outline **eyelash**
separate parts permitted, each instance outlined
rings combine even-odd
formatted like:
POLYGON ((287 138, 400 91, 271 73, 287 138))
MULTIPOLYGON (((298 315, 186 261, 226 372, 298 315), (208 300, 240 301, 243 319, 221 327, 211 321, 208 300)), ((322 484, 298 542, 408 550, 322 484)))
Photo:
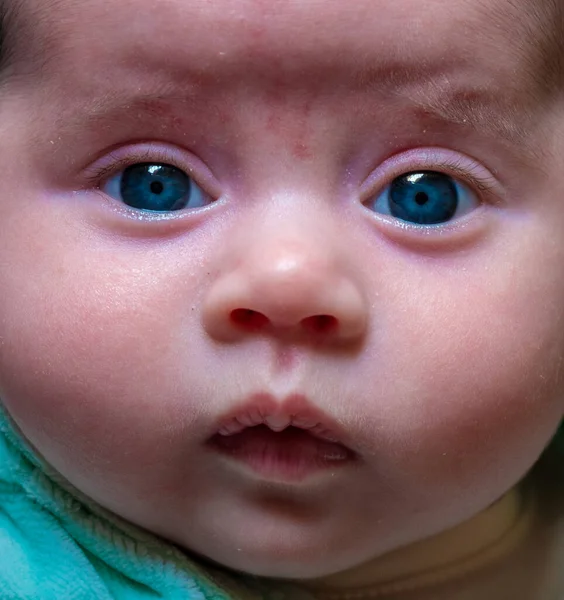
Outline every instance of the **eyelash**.
POLYGON ((104 157, 102 166, 93 166, 86 170, 84 177, 87 184, 92 187, 100 188, 103 182, 120 171, 138 163, 152 163, 169 164, 185 172, 189 177, 194 179, 198 186, 204 186, 209 196, 214 198, 219 196, 219 190, 207 190, 215 187, 211 182, 207 181, 210 177, 200 176, 197 170, 174 156, 177 152, 157 147, 143 149, 135 149, 124 155, 125 151, 121 149, 110 153, 104 157))
POLYGON ((496 188, 495 181, 492 177, 479 176, 470 169, 462 167, 462 160, 457 161, 438 163, 437 168, 442 171, 446 171, 449 175, 456 175, 463 179, 465 183, 471 186, 479 191, 483 194, 488 195, 492 194, 495 188, 496 188))
POLYGON ((363 203, 372 198, 397 178, 410 172, 429 171, 440 172, 455 177, 478 193, 481 200, 486 200, 494 204, 498 203, 501 193, 500 186, 496 179, 477 163, 471 159, 458 156, 444 156, 450 152, 435 148, 417 148, 394 156, 384 161, 367 179, 362 186, 364 189, 362 193, 363 203))

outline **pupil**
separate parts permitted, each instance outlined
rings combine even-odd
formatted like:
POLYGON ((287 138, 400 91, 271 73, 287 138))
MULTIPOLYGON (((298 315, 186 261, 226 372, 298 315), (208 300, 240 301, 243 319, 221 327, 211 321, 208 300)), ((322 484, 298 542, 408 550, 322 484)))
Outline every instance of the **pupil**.
POLYGON ((160 182, 152 182, 150 186, 151 192, 158 195, 162 193, 164 188, 163 184, 160 182))
POLYGON ((429 199, 427 194, 423 192, 418 192, 415 197, 415 200, 418 205, 421 206, 428 202, 428 198, 429 199))

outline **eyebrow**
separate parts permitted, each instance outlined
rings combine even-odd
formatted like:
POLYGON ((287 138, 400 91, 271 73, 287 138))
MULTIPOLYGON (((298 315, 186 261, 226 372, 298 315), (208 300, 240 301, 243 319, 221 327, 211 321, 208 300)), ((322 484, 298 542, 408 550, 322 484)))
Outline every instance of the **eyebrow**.
MULTIPOLYGON (((512 33, 506 43, 516 55, 519 65, 513 93, 501 94, 491 89, 474 89, 470 86, 455 86, 435 85, 438 73, 411 65, 411 69, 383 67, 388 73, 377 70, 368 74, 369 87, 386 86, 424 119, 475 130, 490 137, 497 136, 513 145, 518 145, 521 152, 538 159, 540 150, 531 143, 532 129, 535 125, 534 114, 564 89, 564 0, 508 0, 493 8, 489 0, 469 0, 482 18, 477 19, 475 30, 470 32, 479 40, 489 39, 493 44, 500 44, 499 31, 512 33), (483 22, 493 26, 484 32, 483 22), (405 92, 415 90, 413 95, 405 92)), ((40 41, 32 35, 38 24, 46 20, 52 7, 59 0, 45 0, 33 16, 25 5, 25 0, 0 0, 0 90, 4 86, 16 59, 20 63, 35 63, 24 68, 28 74, 36 73, 49 62, 48 52, 38 54, 37 48, 49 48, 49 40, 40 41), (30 43, 21 44, 22 38, 30 43)), ((123 121, 127 110, 151 111, 151 107, 162 107, 180 97, 178 92, 147 89, 142 96, 129 95, 125 90, 110 90, 104 97, 96 99, 92 106, 85 107, 82 116, 87 126, 93 126, 102 122, 123 121)))
MULTIPOLYGON (((535 135, 535 112, 527 112, 527 107, 491 88, 473 88, 460 83, 444 83, 430 72, 413 69, 400 71, 396 78, 388 71, 384 76, 382 72, 370 72, 367 77, 375 83, 370 83, 359 72, 359 77, 352 86, 359 90, 376 89, 383 101, 411 115, 413 122, 436 131, 438 127, 448 128, 452 135, 464 134, 477 136, 505 144, 517 160, 527 164, 542 157, 542 150, 535 135)), ((113 89, 102 96, 94 97, 73 114, 66 113, 57 126, 60 133, 74 135, 77 129, 97 133, 104 128, 125 127, 138 124, 141 116, 156 117, 170 130, 178 129, 177 114, 202 111, 202 106, 210 106, 204 99, 208 97, 198 85, 188 94, 173 83, 169 82, 142 90, 113 89)))

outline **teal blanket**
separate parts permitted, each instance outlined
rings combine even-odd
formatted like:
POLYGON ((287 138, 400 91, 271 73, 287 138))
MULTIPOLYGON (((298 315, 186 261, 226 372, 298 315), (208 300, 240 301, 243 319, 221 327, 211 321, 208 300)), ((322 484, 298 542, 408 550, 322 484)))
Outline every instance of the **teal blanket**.
POLYGON ((160 598, 170 600, 225 600, 234 598, 248 600, 279 600, 286 598, 293 600, 302 595, 295 590, 283 592, 283 587, 276 586, 276 592, 256 578, 240 578, 203 567, 175 547, 117 517, 84 497, 38 457, 23 440, 16 427, 0 405, 0 600, 135 600, 160 598))

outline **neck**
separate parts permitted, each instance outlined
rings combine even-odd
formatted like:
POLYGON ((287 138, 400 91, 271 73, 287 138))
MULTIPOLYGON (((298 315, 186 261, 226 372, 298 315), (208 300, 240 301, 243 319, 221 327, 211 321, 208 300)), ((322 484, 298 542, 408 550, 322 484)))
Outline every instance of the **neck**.
POLYGON ((516 547, 530 529, 533 511, 529 510, 530 498, 517 487, 491 506, 476 516, 452 529, 430 538, 400 549, 342 573, 308 582, 305 587, 312 591, 317 598, 336 600, 349 596, 351 590, 355 589, 355 598, 363 598, 362 589, 372 598, 377 590, 379 595, 406 590, 417 589, 461 576, 503 557, 516 547))

